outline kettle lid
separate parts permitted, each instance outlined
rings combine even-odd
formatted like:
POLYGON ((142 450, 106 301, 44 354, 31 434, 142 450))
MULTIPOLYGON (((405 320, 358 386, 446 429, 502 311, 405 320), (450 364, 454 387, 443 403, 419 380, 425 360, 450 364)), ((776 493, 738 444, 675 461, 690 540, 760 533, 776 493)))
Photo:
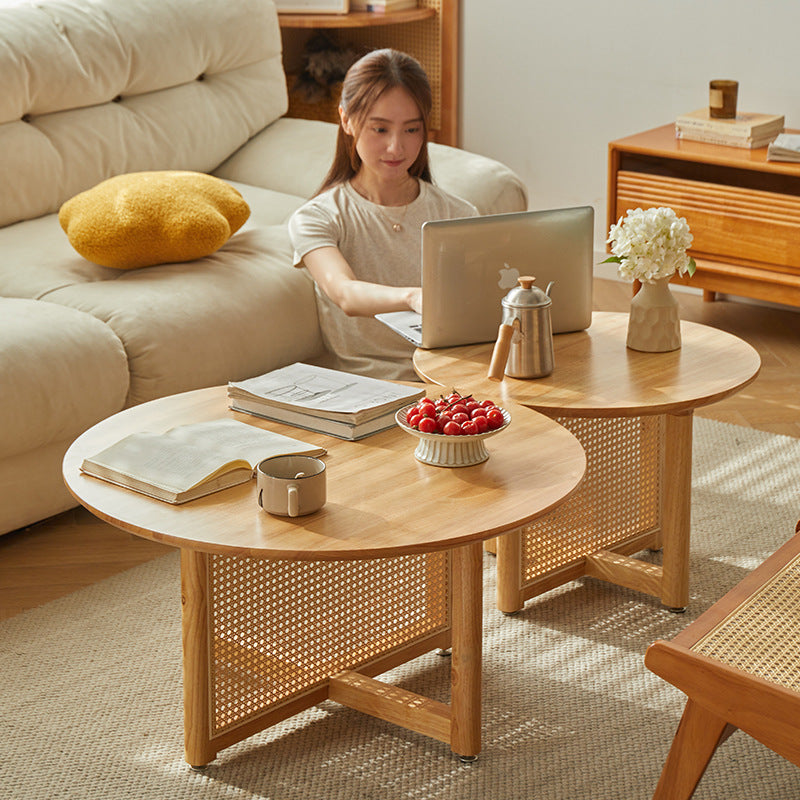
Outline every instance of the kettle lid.
POLYGON ((513 308, 524 308, 543 307, 550 306, 552 303, 549 293, 552 283, 548 285, 546 291, 543 291, 538 287, 534 285, 535 277, 531 276, 522 276, 518 278, 519 286, 511 289, 502 301, 502 305, 513 308))

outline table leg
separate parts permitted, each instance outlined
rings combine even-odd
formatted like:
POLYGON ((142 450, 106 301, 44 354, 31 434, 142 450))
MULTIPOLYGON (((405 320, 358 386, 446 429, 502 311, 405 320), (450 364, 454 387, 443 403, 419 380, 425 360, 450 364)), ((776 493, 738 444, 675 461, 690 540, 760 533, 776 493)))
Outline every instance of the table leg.
POLYGON ((689 594, 690 515, 691 507, 692 432, 693 420, 692 411, 677 415, 665 414, 665 443, 661 518, 663 538, 663 570, 661 590, 661 600, 664 605, 676 611, 683 611, 688 604, 689 594))
POLYGON ((451 750, 466 761, 474 760, 480 751, 481 745, 481 678, 482 656, 482 543, 476 542, 453 550, 452 670, 451 677, 451 750))
POLYGON ((497 608, 506 615, 514 614, 523 608, 525 600, 523 591, 522 560, 523 534, 520 529, 497 537, 496 541, 497 567, 497 608))
POLYGON ((182 549, 181 554, 181 592, 182 614, 183 676, 185 760, 194 767, 204 766, 216 758, 216 751, 210 744, 210 687, 208 597, 208 554, 182 549))

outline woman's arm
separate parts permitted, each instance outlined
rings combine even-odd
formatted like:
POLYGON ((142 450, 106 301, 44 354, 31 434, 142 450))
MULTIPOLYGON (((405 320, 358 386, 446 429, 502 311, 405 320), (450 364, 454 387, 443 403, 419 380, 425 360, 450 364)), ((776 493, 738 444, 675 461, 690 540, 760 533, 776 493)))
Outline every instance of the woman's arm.
POLYGON ((407 310, 411 310, 421 313, 422 309, 421 289, 417 287, 395 287, 361 281, 356 278, 348 263, 337 247, 326 246, 312 250, 303 257, 303 261, 315 281, 326 295, 349 316, 373 316, 378 313, 407 310))

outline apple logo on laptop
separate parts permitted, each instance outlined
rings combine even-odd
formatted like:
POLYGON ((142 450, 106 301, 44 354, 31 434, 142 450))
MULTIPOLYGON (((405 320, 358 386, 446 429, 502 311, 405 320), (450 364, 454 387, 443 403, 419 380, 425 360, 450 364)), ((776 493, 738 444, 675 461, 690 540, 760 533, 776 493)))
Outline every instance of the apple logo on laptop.
POLYGON ((518 279, 520 275, 519 271, 505 263, 503 267, 499 271, 500 278, 498 282, 499 289, 510 289, 515 288, 518 284, 518 279))

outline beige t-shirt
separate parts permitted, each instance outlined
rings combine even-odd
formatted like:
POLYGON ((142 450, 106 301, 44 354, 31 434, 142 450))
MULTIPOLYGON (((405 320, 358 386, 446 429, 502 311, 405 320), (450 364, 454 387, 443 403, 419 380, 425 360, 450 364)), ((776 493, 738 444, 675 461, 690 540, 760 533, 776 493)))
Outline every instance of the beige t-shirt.
MULTIPOLYGON (((390 286, 420 286, 421 226, 428 220, 475 216, 479 213, 472 204, 451 195, 425 181, 420 181, 420 194, 404 209, 380 206, 363 198, 347 183, 338 185, 310 200, 294 213, 289 222, 289 232, 294 250, 294 266, 303 266, 302 258, 312 250, 325 246, 333 246, 338 248, 359 280, 390 286), (400 223, 401 231, 393 231, 392 223, 400 223)), ((348 317, 317 285, 316 294, 321 330, 329 355, 324 364, 335 369, 384 379, 417 380, 411 362, 414 346, 372 317, 348 317)))

